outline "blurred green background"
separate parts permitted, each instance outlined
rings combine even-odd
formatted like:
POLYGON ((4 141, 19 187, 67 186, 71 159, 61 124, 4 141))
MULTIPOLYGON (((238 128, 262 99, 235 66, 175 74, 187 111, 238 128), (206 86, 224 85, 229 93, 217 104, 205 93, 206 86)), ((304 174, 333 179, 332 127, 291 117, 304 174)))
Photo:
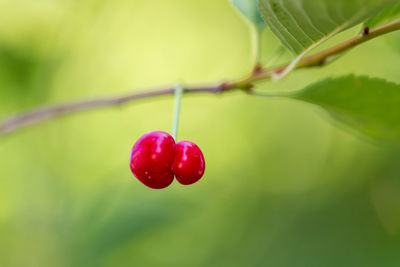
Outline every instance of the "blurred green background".
MULTIPOLYGON (((203 149, 207 164, 205 176, 196 184, 184 187, 175 182, 165 190, 152 190, 141 184, 130 172, 128 162, 131 146, 143 134, 152 130, 171 131, 173 98, 169 96, 68 116, 33 126, 0 138, 0 266, 278 266, 400 266, 400 150, 394 147, 374 143, 333 124, 325 113, 313 106, 292 100, 259 98, 234 92, 221 95, 200 94, 184 96, 178 138, 193 140, 203 149)), ((0 0, 0 116, 45 104, 124 93, 176 82, 195 83, 214 83, 247 75, 252 69, 256 55, 256 32, 226 0, 165 0, 0 0)), ((351 73, 380 77, 400 83, 400 35, 393 33, 369 42, 347 53, 332 64, 320 69, 297 71, 281 82, 258 83, 257 90, 296 90, 323 78, 351 73)), ((267 28, 262 36, 262 60, 266 63, 280 43, 267 28)), ((339 35, 331 43, 352 36, 359 31, 359 26, 339 35)), ((288 52, 280 60, 290 60, 288 52)))

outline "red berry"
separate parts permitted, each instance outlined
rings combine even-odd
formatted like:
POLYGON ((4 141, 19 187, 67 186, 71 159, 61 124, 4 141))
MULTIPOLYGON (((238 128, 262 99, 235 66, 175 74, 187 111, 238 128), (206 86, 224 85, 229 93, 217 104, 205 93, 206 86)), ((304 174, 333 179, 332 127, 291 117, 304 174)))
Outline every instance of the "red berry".
POLYGON ((205 168, 205 163, 203 155, 200 149, 197 145, 192 142, 188 141, 181 141, 175 144, 175 156, 173 164, 172 169, 179 183, 186 185, 192 184, 198 181, 203 175, 205 168))
POLYGON ((159 189, 167 187, 172 183, 174 176, 171 167, 174 159, 175 143, 174 139, 167 133, 160 131, 153 131, 142 136, 134 145, 131 152, 130 161, 130 167, 132 172, 141 182, 147 186, 155 189, 159 189))

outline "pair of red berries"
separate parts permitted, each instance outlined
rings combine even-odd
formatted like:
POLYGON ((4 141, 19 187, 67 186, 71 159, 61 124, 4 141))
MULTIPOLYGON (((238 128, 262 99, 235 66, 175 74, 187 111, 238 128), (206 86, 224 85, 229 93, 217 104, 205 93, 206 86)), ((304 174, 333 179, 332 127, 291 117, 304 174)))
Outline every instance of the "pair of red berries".
POLYGON ((188 185, 197 182, 203 175, 205 168, 205 163, 203 155, 198 146, 192 142, 188 141, 180 141, 176 143, 171 135, 165 132, 159 131, 152 131, 142 136, 134 145, 131 152, 130 161, 130 168, 132 172, 142 183, 151 188, 160 189, 169 186, 172 182, 175 175, 178 182, 184 185, 188 185))

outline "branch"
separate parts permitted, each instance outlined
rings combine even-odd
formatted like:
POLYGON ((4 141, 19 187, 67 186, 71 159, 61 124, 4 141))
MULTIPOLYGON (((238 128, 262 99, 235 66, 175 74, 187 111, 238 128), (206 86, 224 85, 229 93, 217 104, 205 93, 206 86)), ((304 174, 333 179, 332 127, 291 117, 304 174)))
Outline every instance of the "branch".
MULTIPOLYGON (((59 116, 92 109, 96 108, 119 105, 136 100, 171 94, 175 93, 175 87, 170 87, 151 91, 147 91, 139 93, 133 93, 122 96, 114 97, 108 97, 90 100, 86 100, 64 104, 33 109, 24 113, 13 115, 5 118, 0 124, 0 135, 2 135, 16 130, 20 128, 59 116)), ((207 87, 185 88, 184 93, 207 92, 218 92, 223 91, 224 84, 213 87, 207 87)))
MULTIPOLYGON (((327 64, 331 61, 327 60, 339 54, 363 43, 380 36, 395 31, 400 30, 400 20, 393 22, 362 33, 348 40, 327 49, 313 55, 304 58, 299 61, 296 67, 296 69, 309 67, 322 66, 327 64)), ((248 79, 248 83, 266 78, 270 78, 272 75, 281 72, 291 63, 287 63, 278 67, 269 69, 264 69, 260 71, 257 75, 254 75, 248 79)))
MULTIPOLYGON (((34 124, 59 116, 102 107, 119 105, 136 100, 165 95, 169 95, 174 93, 174 87, 168 87, 166 88, 138 93, 133 93, 117 97, 108 97, 90 100, 86 100, 59 105, 38 108, 22 113, 9 116, 3 119, 0 123, 0 136, 12 132, 26 126, 34 124)), ((361 34, 351 39, 315 54, 304 58, 298 62, 296 69, 308 67, 321 66, 330 62, 329 59, 360 44, 377 37, 395 31, 400 30, 400 20, 377 28, 370 31, 365 31, 361 34)), ((290 63, 276 67, 265 69, 257 67, 250 76, 238 80, 211 86, 197 87, 184 86, 184 93, 197 93, 201 92, 214 93, 220 93, 236 89, 246 90, 252 88, 252 83, 260 80, 269 78, 283 71, 290 63)))

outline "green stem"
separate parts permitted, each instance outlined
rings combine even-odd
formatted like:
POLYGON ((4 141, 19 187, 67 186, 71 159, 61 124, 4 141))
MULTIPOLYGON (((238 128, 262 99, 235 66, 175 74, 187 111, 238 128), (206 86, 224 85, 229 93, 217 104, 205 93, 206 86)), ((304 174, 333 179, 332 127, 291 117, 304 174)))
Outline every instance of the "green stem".
POLYGON ((172 137, 173 137, 176 142, 177 140, 177 133, 179 121, 180 112, 181 102, 182 96, 184 89, 181 85, 177 85, 175 88, 175 101, 174 116, 172 128, 172 137))

